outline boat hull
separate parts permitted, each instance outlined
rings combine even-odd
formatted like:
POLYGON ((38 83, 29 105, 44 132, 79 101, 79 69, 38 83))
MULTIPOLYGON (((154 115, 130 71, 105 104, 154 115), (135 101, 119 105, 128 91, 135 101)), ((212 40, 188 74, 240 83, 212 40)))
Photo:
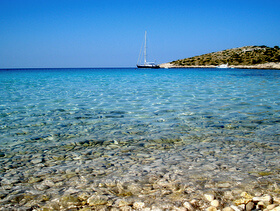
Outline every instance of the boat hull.
POLYGON ((160 68, 159 65, 137 65, 138 68, 144 68, 149 69, 147 68, 156 69, 160 68))

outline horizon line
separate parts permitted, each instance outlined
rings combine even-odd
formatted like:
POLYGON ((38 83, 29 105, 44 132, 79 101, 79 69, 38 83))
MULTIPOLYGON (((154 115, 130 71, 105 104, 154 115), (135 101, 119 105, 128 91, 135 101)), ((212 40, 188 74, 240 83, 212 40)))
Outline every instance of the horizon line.
POLYGON ((40 69, 116 69, 120 68, 125 69, 137 68, 136 66, 134 67, 23 67, 7 68, 0 68, 0 70, 23 70, 40 69))

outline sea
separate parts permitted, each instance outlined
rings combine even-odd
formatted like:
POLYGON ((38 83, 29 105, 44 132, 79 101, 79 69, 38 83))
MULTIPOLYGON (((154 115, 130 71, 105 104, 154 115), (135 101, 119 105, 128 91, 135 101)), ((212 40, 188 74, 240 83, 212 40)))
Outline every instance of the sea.
POLYGON ((93 206, 115 206, 119 199, 143 200, 147 206, 156 206, 156 203, 171 204, 184 199, 197 198, 205 192, 214 191, 222 197, 232 190, 231 195, 238 194, 242 191, 280 193, 280 70, 190 68, 188 69, 147 69, 125 68, 85 68, 35 69, 0 69, 0 205, 4 207, 36 207, 67 206, 63 201, 66 196, 76 196, 82 201, 81 192, 84 197, 83 207, 90 204, 88 198, 94 194, 105 202, 93 206))

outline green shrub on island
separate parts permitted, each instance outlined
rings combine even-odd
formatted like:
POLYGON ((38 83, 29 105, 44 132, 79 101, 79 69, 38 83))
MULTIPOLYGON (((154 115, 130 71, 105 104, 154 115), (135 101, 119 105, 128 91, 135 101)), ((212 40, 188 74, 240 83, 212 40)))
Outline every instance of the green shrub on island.
POLYGON ((178 66, 196 66, 217 65, 229 63, 227 64, 231 65, 254 65, 267 63, 272 62, 280 62, 280 50, 279 46, 274 46, 273 48, 269 47, 262 45, 264 46, 248 46, 237 48, 229 49, 217 52, 210 53, 174 61, 170 63, 178 66))

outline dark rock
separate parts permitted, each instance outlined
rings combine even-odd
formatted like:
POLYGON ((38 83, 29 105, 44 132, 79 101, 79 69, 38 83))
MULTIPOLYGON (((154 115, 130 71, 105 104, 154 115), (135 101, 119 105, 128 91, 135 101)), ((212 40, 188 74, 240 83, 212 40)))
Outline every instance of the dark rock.
POLYGON ((252 202, 248 202, 250 203, 246 204, 245 210, 248 211, 250 211, 254 209, 255 208, 255 204, 252 202))

